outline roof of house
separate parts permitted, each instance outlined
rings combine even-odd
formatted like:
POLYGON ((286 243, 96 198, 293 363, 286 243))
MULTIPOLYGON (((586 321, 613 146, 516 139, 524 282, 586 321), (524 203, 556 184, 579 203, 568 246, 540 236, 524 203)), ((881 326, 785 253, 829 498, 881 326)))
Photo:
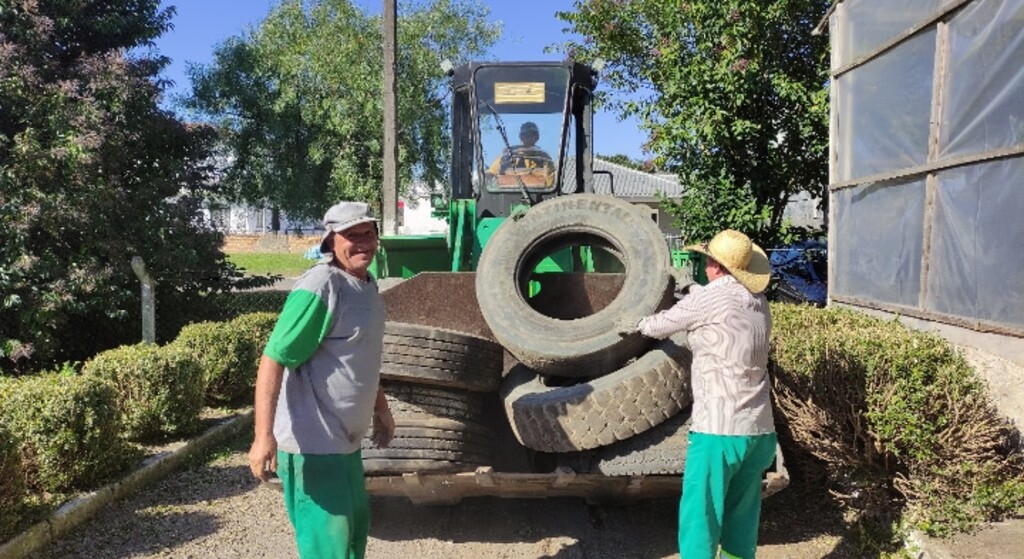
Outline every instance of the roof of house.
POLYGON ((679 198, 682 193, 682 188, 675 175, 661 174, 654 174, 634 169, 595 157, 593 165, 594 171, 595 192, 610 193, 622 198, 656 198, 660 196, 672 198, 679 198), (609 172, 614 179, 610 178, 609 172))
MULTIPOLYGON (((594 181, 594 189, 596 193, 607 194, 612 194, 618 197, 639 201, 643 200, 654 201, 661 197, 678 198, 682 195, 682 187, 679 183, 676 176, 665 174, 653 174, 634 169, 595 157, 593 161, 594 181)), ((567 168, 565 176, 572 176, 573 172, 572 168, 567 168)), ((566 163, 567 167, 574 165, 570 158, 566 163)))

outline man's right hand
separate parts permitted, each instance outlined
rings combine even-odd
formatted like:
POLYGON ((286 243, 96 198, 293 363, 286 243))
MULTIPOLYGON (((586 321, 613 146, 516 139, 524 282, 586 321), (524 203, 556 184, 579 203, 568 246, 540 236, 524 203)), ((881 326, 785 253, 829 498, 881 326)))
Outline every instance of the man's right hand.
POLYGON ((264 482, 269 481, 277 471, 277 445, 276 440, 272 435, 255 438, 248 454, 248 458, 251 471, 256 478, 264 482))

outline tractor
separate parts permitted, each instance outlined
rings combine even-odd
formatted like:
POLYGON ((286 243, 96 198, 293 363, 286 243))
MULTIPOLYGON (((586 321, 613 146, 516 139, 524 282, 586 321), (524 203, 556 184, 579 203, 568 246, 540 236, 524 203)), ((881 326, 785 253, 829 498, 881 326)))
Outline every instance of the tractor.
MULTIPOLYGON (((685 333, 658 342, 638 335, 620 335, 615 326, 671 306, 678 277, 691 274, 691 256, 673 249, 648 212, 614 196, 614 176, 605 177, 607 188, 597 189, 592 163, 594 68, 572 61, 558 62, 468 63, 451 70, 451 143, 450 193, 432 198, 432 210, 448 220, 445 235, 384 235, 372 271, 379 280, 387 311, 382 380, 398 425, 395 441, 386 450, 364 443, 363 457, 370 494, 408 497, 417 504, 451 504, 472 496, 521 497, 581 496, 591 502, 625 501, 679 493, 689 416, 689 354, 685 333)), ((781 453, 762 484, 767 495, 788 485, 781 453)))

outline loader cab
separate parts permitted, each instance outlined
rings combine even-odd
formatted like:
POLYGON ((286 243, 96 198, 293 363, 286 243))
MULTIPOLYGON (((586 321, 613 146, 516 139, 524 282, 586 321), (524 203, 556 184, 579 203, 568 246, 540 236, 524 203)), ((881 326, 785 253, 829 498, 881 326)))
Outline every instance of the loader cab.
MULTIPOLYGON (((452 98, 450 192, 432 195, 433 215, 447 220, 449 230, 443 235, 383 235, 371 273, 378 278, 408 278, 425 271, 474 272, 484 247, 501 224, 514 214, 552 197, 593 191, 592 150, 593 129, 592 97, 598 75, 591 67, 571 61, 557 62, 472 62, 450 70, 452 98)), ((537 271, 563 271, 571 269, 568 249, 560 257, 544 259, 537 271)))
POLYGON ((452 141, 451 200, 475 200, 475 221, 508 217, 517 206, 532 206, 545 199, 565 194, 592 191, 592 93, 597 81, 596 71, 588 66, 571 61, 559 62, 466 63, 452 72, 452 141))

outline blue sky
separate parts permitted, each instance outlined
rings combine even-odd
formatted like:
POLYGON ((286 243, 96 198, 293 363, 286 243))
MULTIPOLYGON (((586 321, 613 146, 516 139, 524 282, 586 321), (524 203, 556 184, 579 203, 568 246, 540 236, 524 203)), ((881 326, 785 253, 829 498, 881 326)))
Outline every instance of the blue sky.
MULTIPOLYGON (((214 46, 230 37, 239 34, 249 27, 259 24, 277 0, 162 0, 162 6, 176 6, 177 13, 173 20, 174 28, 155 41, 157 50, 172 60, 164 75, 175 83, 171 94, 189 92, 190 86, 185 70, 187 62, 210 63, 214 46)), ((490 7, 492 20, 503 22, 503 37, 492 50, 493 58, 504 61, 527 60, 558 60, 563 57, 557 53, 545 53, 543 48, 564 41, 563 28, 567 25, 555 17, 555 11, 573 11, 573 0, 491 0, 484 3, 490 7)), ((644 158, 641 147, 646 139, 634 121, 620 122, 612 113, 596 113, 595 118, 595 153, 605 155, 624 154, 636 159, 644 158)), ((356 4, 362 7, 369 13, 379 13, 384 5, 381 0, 355 0, 356 4)))

